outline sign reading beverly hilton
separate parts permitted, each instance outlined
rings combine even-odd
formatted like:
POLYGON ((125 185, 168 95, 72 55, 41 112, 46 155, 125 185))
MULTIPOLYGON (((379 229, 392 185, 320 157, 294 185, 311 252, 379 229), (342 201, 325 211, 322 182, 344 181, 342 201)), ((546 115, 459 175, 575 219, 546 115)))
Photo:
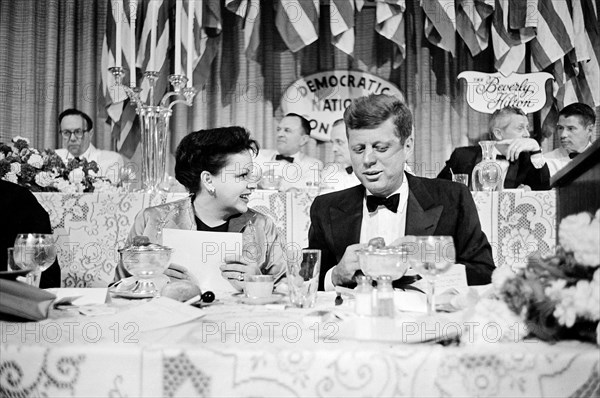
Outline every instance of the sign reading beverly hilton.
POLYGON ((311 136, 316 139, 329 142, 333 123, 337 120, 342 118, 344 110, 350 105, 352 99, 370 94, 385 94, 395 96, 404 101, 404 95, 395 85, 388 81, 371 74, 358 71, 336 70, 332 71, 321 72, 299 79, 288 87, 282 96, 281 104, 284 115, 291 112, 305 116, 311 123, 311 136))
POLYGON ((467 81, 467 90, 466 99, 469 105, 475 110, 484 113, 492 113, 496 110, 509 106, 517 107, 521 109, 526 113, 531 113, 540 110, 546 102, 546 95, 545 84, 547 80, 554 78, 551 74, 544 72, 540 72, 524 74, 513 74, 505 76, 498 72, 494 73, 486 73, 471 71, 466 71, 458 74, 458 79, 463 78, 467 81))

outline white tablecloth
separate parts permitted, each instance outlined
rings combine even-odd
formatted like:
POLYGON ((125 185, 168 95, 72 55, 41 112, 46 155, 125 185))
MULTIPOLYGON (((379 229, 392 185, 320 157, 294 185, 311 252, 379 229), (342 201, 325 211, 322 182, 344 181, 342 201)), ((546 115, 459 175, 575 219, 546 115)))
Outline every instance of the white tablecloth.
MULTIPOLYGON (((323 323, 305 322, 304 316, 309 310, 271 309, 256 306, 223 304, 211 307, 205 317, 182 325, 143 333, 134 324, 116 323, 107 328, 99 329, 100 321, 92 317, 59 318, 37 323, 19 324, 0 322, 2 340, 0 344, 0 395, 9 397, 52 396, 136 397, 141 396, 352 396, 539 397, 596 396, 600 390, 600 351, 595 345, 570 341, 551 345, 535 340, 524 342, 496 342, 494 327, 487 332, 488 342, 444 347, 438 344, 412 344, 368 342, 342 337, 336 322, 323 323)), ((332 307, 333 296, 321 294, 320 304, 324 298, 332 307)), ((133 301, 125 306, 140 305, 133 301)))

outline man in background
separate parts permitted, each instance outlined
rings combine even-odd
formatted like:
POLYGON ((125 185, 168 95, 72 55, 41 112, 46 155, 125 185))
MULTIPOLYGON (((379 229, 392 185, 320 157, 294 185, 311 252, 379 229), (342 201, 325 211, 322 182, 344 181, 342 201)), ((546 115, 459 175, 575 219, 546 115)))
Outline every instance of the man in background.
MULTIPOLYGON (((529 125, 527 117, 521 109, 514 107, 507 107, 494 111, 489 122, 489 131, 492 139, 496 141, 496 146, 493 153, 503 170, 503 188, 507 189, 522 188, 537 190, 548 190, 550 183, 550 176, 548 168, 541 153, 541 148, 538 142, 531 137, 528 129, 529 125)), ((443 170, 439 173, 438 178, 452 180, 452 174, 469 174, 469 187, 474 187, 472 180, 472 173, 474 168, 482 159, 482 150, 480 146, 470 146, 455 149, 443 170)))
POLYGON ((346 128, 343 119, 338 119, 333 124, 331 134, 332 150, 334 157, 334 162, 326 165, 321 174, 321 187, 326 190, 337 191, 361 184, 359 180, 354 173, 351 163, 346 128))
POLYGON ((73 159, 82 160, 84 157, 88 162, 95 161, 100 169, 98 175, 109 178, 113 183, 119 180, 120 170, 124 165, 123 157, 118 153, 111 151, 97 149, 91 142, 93 134, 93 124, 91 118, 83 112, 76 109, 68 109, 59 114, 59 133, 62 138, 63 149, 57 149, 56 152, 66 164, 73 159))
POLYGON ((574 158, 582 152, 586 150, 591 144, 595 123, 595 112, 591 107, 583 103, 574 103, 567 106, 560 111, 557 126, 557 133, 560 137, 560 147, 544 155, 544 157, 548 165, 550 174, 552 176, 569 163, 574 158))
POLYGON ((288 113, 280 122, 277 128, 277 139, 276 150, 261 149, 255 161, 261 169, 263 178, 273 175, 282 177, 279 191, 286 191, 293 188, 298 189, 304 189, 319 182, 321 172, 323 168, 323 162, 304 154, 301 149, 310 141, 310 122, 302 116, 294 113, 288 113))

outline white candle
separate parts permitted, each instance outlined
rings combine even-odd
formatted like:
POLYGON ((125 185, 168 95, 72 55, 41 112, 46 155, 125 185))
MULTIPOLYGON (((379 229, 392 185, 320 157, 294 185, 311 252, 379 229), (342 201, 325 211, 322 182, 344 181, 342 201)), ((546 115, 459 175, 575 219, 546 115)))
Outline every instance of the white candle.
POLYGON ((116 26, 116 43, 115 66, 120 68, 122 64, 121 59, 122 59, 121 52, 121 28, 123 13, 121 9, 122 2, 112 4, 117 7, 116 14, 113 9, 113 16, 116 16, 115 20, 116 26))
POLYGON ((187 75, 188 81, 187 86, 192 88, 193 84, 193 56, 194 52, 193 31, 193 23, 195 15, 195 4, 194 0, 188 0, 188 6, 187 45, 187 75))
POLYGON ((157 31, 157 14, 158 0, 151 0, 149 4, 151 15, 151 31, 150 54, 150 58, 147 67, 147 71, 156 71, 155 64, 156 40, 157 34, 156 29, 157 31))
POLYGON ((136 87, 136 42, 135 38, 136 28, 137 4, 137 0, 133 0, 130 4, 130 42, 131 46, 130 51, 130 60, 132 64, 130 66, 130 87, 136 87))
POLYGON ((176 9, 175 20, 176 18, 175 27, 175 74, 180 76, 181 72, 181 24, 182 4, 182 0, 176 0, 176 9))

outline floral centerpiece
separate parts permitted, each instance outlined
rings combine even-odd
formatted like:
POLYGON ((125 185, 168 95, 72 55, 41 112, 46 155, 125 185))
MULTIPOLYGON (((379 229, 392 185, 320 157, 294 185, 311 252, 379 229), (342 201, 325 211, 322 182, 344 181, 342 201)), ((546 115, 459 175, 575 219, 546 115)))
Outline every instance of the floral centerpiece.
POLYGON ((497 293, 515 313, 523 319, 529 332, 542 340, 553 341, 564 339, 577 339, 595 342, 600 346, 600 209, 594 216, 584 213, 569 216, 563 219, 559 227, 559 245, 555 255, 542 258, 538 256, 530 257, 527 266, 515 273, 507 267, 498 268, 494 273, 492 280, 497 293))
POLYGON ((98 175, 98 165, 93 161, 89 162, 84 158, 80 160, 72 159, 66 164, 54 150, 48 149, 41 151, 31 147, 28 139, 18 136, 13 138, 9 145, 0 142, 0 178, 23 186, 35 192, 64 192, 69 193, 103 191, 115 191, 119 189, 108 179, 98 175))

